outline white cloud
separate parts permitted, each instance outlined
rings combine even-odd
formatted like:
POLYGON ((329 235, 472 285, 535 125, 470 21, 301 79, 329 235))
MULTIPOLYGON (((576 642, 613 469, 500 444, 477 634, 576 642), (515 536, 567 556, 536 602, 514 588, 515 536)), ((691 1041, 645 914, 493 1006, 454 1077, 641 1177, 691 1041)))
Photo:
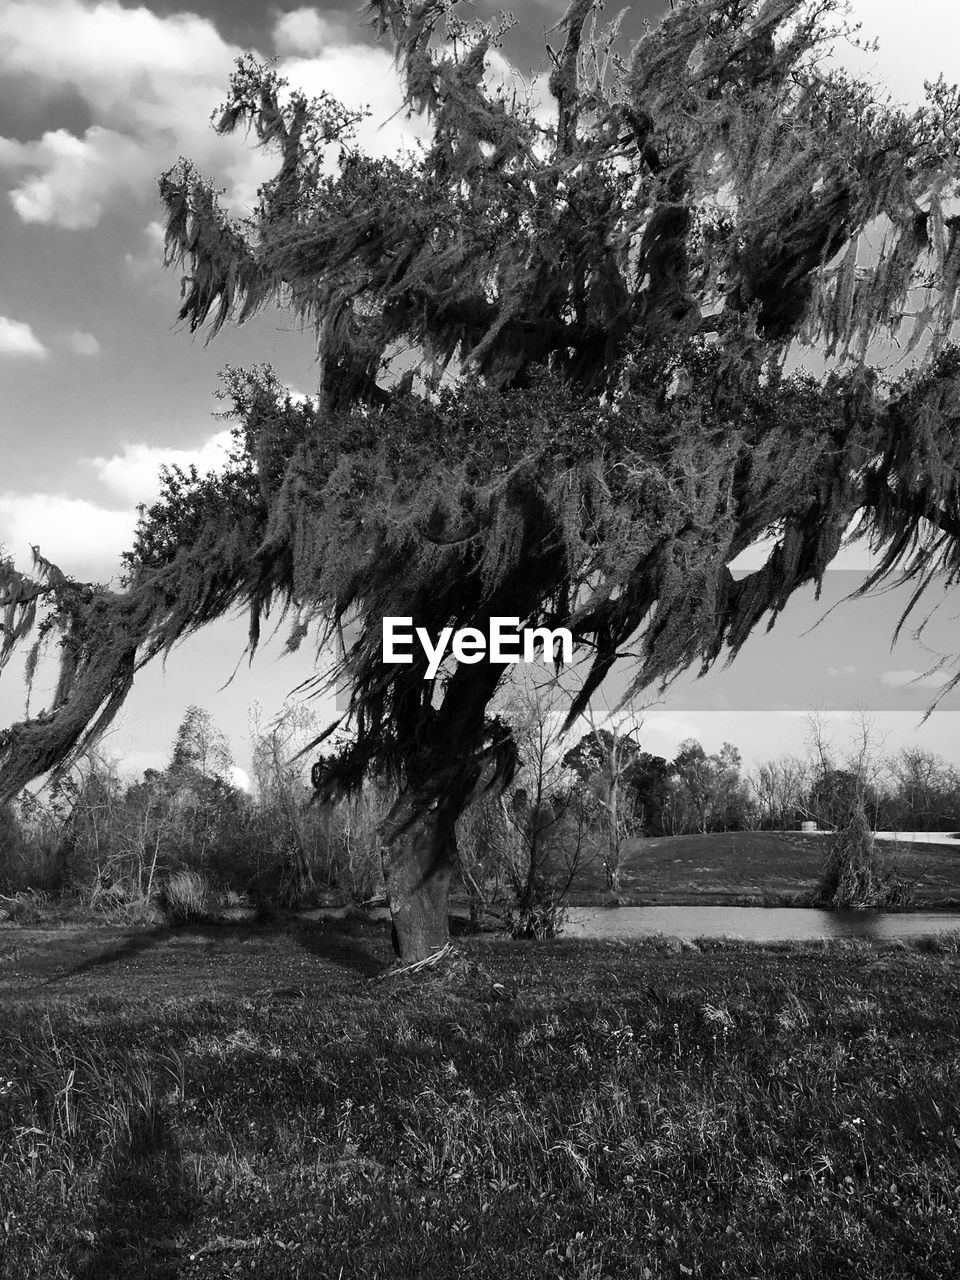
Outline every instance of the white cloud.
POLYGON ((18 178, 9 198, 23 221, 79 228, 94 226, 119 195, 130 194, 152 204, 156 198, 156 177, 185 153, 217 176, 235 201, 248 204, 268 169, 265 157, 253 153, 242 138, 218 138, 209 126, 209 115, 224 98, 233 61, 241 50, 223 40, 210 20, 189 14, 158 16, 146 8, 125 8, 114 0, 93 4, 77 0, 48 0, 40 4, 17 1, 0 7, 0 74, 25 82, 28 92, 52 95, 70 89, 83 98, 93 121, 80 137, 60 128, 31 141, 0 140, 0 168, 12 169, 18 178))
POLYGON ((221 430, 195 449, 174 449, 137 444, 124 445, 122 451, 110 457, 87 460, 109 492, 113 506, 61 493, 0 493, 0 543, 21 567, 30 568, 32 544, 38 545, 43 554, 66 571, 81 578, 104 580, 118 573, 121 553, 131 547, 137 518, 136 504, 155 500, 159 492, 159 468, 163 463, 185 467, 195 464, 201 473, 219 469, 225 463, 231 432, 221 430))
MULTIPOLYGON (((209 115, 223 99, 233 62, 241 50, 223 38, 210 18, 187 12, 164 15, 111 0, 8 0, 0 9, 0 74, 48 98, 72 90, 84 100, 93 121, 80 137, 58 128, 34 140, 0 139, 0 167, 14 172, 11 200, 22 220, 71 228, 93 227, 120 196, 132 194, 145 203, 155 198, 154 179, 184 153, 222 187, 232 208, 250 207, 259 184, 274 168, 269 157, 254 151, 242 137, 218 138, 208 126, 209 115)), ((278 16, 271 34, 281 61, 278 69, 311 94, 325 90, 354 108, 368 102, 374 115, 360 127, 361 144, 374 154, 391 153, 417 136, 417 124, 406 120, 390 51, 358 42, 351 13, 344 17, 305 6, 278 16)), ((916 0, 907 8, 898 0, 856 0, 853 12, 863 20, 865 34, 880 36, 882 49, 875 55, 843 50, 844 61, 875 72, 897 97, 919 99, 923 78, 947 70, 960 38, 960 7, 939 0, 916 0)), ((488 72, 492 79, 513 80, 514 69, 494 50, 488 72)))
MULTIPOLYGON (((257 188, 276 168, 275 156, 255 149, 242 134, 219 138, 208 124, 211 114, 225 98, 234 60, 243 50, 223 39, 210 19, 187 13, 161 16, 144 7, 128 9, 115 0, 45 0, 41 3, 14 0, 0 7, 0 74, 25 84, 27 92, 52 96, 70 89, 84 100, 92 122, 80 137, 60 128, 28 141, 0 137, 0 167, 14 174, 10 200, 23 221, 75 229, 94 227, 121 196, 152 204, 156 199, 156 177, 185 154, 226 193, 226 203, 233 212, 247 212, 255 201, 257 188)), ((369 103, 374 115, 359 128, 360 143, 373 154, 390 154, 415 136, 402 111, 399 84, 388 50, 352 42, 348 27, 304 8, 279 19, 274 34, 283 57, 277 69, 311 96, 325 90, 355 109, 369 103)))
POLYGON ((651 716, 645 717, 643 723, 645 733, 661 735, 665 738, 678 742, 687 737, 696 736, 698 729, 695 719, 680 718, 669 714, 658 714, 651 716))
POLYGON ((215 434, 200 447, 193 449, 176 449, 139 443, 124 445, 121 452, 108 458, 100 457, 90 460, 98 477, 107 487, 114 497, 134 507, 140 502, 149 503, 159 495, 159 470, 162 464, 186 468, 195 464, 200 474, 221 469, 226 460, 231 440, 231 431, 225 430, 215 434))
POLYGON ((48 355, 48 350, 35 335, 29 324, 5 317, 0 317, 0 356, 21 356, 43 358, 48 355))
POLYGON ((354 110, 369 109, 370 114, 356 128, 356 139, 361 150, 372 156, 392 156, 400 150, 413 147, 418 137, 425 136, 422 122, 407 119, 401 90, 391 54, 384 48, 358 44, 328 45, 311 57, 289 56, 280 61, 278 71, 310 98, 325 92, 354 110))
POLYGON ((98 356, 101 352, 101 347, 99 342, 93 334, 83 331, 74 331, 67 335, 66 341, 72 350, 79 355, 89 357, 98 356))
POLYGON ((93 502, 60 494, 31 493, 21 494, 7 492, 0 495, 0 540, 19 566, 30 567, 32 545, 38 545, 42 554, 68 572, 82 578, 107 579, 118 571, 120 553, 131 546, 136 512, 109 510, 93 502))
POLYGON ((276 50, 281 56, 296 55, 310 57, 321 53, 326 45, 335 43, 342 44, 349 42, 344 22, 321 14, 314 8, 305 7, 279 15, 274 27, 273 37, 276 50))
POLYGON ((79 138, 63 129, 46 132, 39 141, 23 142, 0 140, 0 167, 28 170, 28 174, 10 194, 11 203, 23 222, 55 225, 69 229, 83 229, 96 226, 106 208, 121 190, 137 193, 146 189, 150 174, 148 159, 135 140, 114 130, 93 125, 79 138))
POLYGON ((169 284, 169 278, 163 269, 164 245, 164 230, 159 221, 153 220, 142 229, 140 249, 124 253, 124 262, 132 278, 141 284, 148 283, 156 287, 169 284))
POLYGON ((166 73, 203 79, 218 62, 223 70, 229 66, 229 50, 210 20, 188 12, 161 17, 146 7, 128 8, 112 0, 92 4, 74 0, 15 0, 5 5, 0 26, 6 45, 3 62, 9 72, 41 75, 44 79, 73 85, 119 107, 125 105, 115 94, 133 76, 140 76, 142 90, 149 91, 151 76, 166 73))
POLYGON ((850 676, 858 674, 858 667, 851 665, 847 665, 839 668, 830 665, 827 669, 827 674, 832 677, 846 676, 850 676))
POLYGON ((952 678, 949 673, 938 671, 923 673, 911 669, 885 671, 879 678, 880 683, 889 688, 896 689, 909 686, 913 687, 934 689, 942 687, 952 678))

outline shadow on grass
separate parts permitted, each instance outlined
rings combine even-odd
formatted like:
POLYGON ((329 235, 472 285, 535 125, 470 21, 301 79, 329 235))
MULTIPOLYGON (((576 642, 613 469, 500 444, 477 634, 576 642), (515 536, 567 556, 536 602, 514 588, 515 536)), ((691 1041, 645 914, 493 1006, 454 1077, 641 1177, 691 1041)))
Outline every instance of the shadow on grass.
POLYGON ((195 1190, 189 1187, 178 1144, 161 1119, 158 1124, 147 1121, 111 1154, 99 1187, 96 1209, 70 1254, 70 1275, 79 1280, 123 1280, 134 1275, 142 1280, 165 1280, 181 1273, 188 1232, 196 1223, 201 1203, 195 1190))
POLYGON ((43 985, 51 985, 119 962, 136 956, 148 950, 158 942, 168 938, 173 930, 168 926, 158 926, 153 928, 138 930, 107 949, 69 968, 56 973, 46 979, 43 985))
POLYGON ((302 922, 290 929, 289 936, 312 955, 350 970, 363 977, 373 977, 384 971, 394 958, 389 941, 389 927, 382 922, 348 918, 343 919, 302 922))
POLYGON ((468 916, 460 914, 451 914, 449 917, 449 930, 451 938, 472 937, 476 937, 480 931, 471 922, 468 916))

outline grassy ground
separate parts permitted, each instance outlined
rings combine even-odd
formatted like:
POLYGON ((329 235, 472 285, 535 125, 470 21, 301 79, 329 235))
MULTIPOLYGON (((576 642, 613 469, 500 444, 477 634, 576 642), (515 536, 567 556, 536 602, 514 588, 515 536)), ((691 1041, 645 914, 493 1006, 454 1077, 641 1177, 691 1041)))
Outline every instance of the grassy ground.
POLYGON ((522 943, 462 938, 454 967, 417 984, 402 976, 376 981, 391 957, 385 927, 349 921, 278 929, 0 930, 0 1272, 5 1280, 206 1277, 454 1277, 848 1277, 946 1278, 960 1271, 960 958, 949 941, 924 946, 819 945, 522 943))
MULTIPOLYGON (((653 838, 628 843, 623 864, 622 896, 625 903, 640 905, 687 904, 711 905, 786 904, 808 896, 820 876, 827 848, 825 836, 795 832, 770 832, 749 831, 653 838)), ((960 840, 953 846, 937 844, 879 844, 880 853, 894 862, 905 879, 917 882, 914 906, 960 905, 960 840)), ((595 902, 605 885, 602 865, 595 861, 578 876, 569 902, 583 906, 595 902)))

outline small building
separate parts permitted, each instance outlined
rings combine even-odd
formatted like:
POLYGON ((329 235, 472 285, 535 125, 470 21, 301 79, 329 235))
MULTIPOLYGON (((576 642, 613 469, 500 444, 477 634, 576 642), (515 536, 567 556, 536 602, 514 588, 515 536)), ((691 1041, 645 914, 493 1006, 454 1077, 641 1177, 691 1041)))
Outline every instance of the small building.
POLYGON ((807 833, 814 833, 818 831, 818 826, 816 822, 808 820, 802 822, 800 826, 800 831, 807 833))

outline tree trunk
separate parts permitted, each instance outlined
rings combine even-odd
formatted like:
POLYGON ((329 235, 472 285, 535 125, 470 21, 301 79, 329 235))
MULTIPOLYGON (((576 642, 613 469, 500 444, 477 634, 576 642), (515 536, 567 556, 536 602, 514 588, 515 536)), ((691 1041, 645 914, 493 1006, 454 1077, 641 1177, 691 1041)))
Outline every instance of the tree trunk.
POLYGON ((448 910, 450 884, 456 861, 456 841, 454 821, 440 809, 418 810, 410 799, 401 797, 386 820, 384 834, 384 874, 399 958, 405 963, 413 963, 427 958, 443 948, 450 940, 448 910))

